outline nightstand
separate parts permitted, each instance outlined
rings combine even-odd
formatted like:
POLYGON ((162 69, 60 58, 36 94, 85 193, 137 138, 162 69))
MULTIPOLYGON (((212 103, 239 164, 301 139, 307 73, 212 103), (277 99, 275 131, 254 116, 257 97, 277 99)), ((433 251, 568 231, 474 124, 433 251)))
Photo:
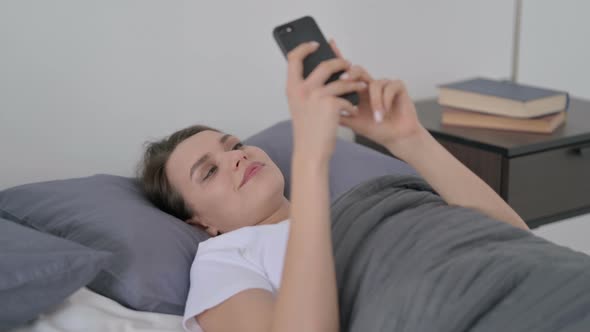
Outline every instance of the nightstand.
MULTIPOLYGON (((527 223, 532 228, 561 219, 585 213, 590 211, 590 101, 571 98, 566 123, 551 134, 534 134, 494 130, 447 126, 441 124, 441 108, 434 99, 424 100, 415 103, 421 123, 444 147, 482 179, 502 197, 527 223)), ((355 141, 387 154, 387 150, 362 136, 355 136, 355 141)))

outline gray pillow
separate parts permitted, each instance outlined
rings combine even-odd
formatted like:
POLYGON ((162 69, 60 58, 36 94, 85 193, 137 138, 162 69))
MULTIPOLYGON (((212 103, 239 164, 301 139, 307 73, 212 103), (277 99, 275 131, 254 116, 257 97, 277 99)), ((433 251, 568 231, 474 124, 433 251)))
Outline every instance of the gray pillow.
MULTIPOLYGON (((405 162, 353 142, 338 138, 330 165, 329 176, 330 196, 332 201, 356 185, 373 178, 390 174, 404 174, 418 176, 417 172, 405 162)), ((285 178, 285 196, 289 199, 291 175, 291 162, 293 139, 291 121, 287 120, 276 124, 245 140, 244 144, 257 146, 265 151, 281 170, 285 178)))
POLYGON ((184 309, 189 283, 189 272, 199 242, 209 237, 206 233, 179 220, 159 210, 144 197, 138 183, 130 178, 101 174, 88 177, 28 184, 0 191, 0 216, 45 232, 53 234, 94 249, 110 251, 116 255, 113 261, 88 287, 94 291, 133 309, 181 315, 184 309))
POLYGON ((107 252, 94 250, 60 238, 39 232, 33 229, 25 227, 0 217, 0 331, 19 326, 33 320, 41 313, 60 303, 78 289, 86 285, 107 265, 112 254, 107 252))

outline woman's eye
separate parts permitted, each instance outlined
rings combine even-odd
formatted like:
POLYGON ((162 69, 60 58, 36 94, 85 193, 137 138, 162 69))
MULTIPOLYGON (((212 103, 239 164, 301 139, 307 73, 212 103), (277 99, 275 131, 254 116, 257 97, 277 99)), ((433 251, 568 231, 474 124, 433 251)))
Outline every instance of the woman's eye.
POLYGON ((217 166, 213 166, 209 171, 204 178, 204 180, 205 180, 211 176, 214 175, 215 171, 217 170, 217 166))
MULTIPOLYGON (((205 180, 214 175, 217 170, 217 166, 212 166, 203 179, 204 180, 205 180)), ((232 149, 234 149, 233 150, 242 148, 245 146, 241 143, 238 143, 234 145, 232 149)))

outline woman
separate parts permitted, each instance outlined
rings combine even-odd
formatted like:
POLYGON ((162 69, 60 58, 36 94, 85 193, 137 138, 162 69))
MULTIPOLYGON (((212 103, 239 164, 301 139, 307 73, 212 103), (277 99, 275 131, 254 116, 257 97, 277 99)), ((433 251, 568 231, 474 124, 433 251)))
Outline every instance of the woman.
POLYGON ((343 58, 335 44, 331 44, 338 57, 320 64, 305 80, 302 76, 303 59, 318 48, 317 42, 301 44, 288 55, 287 94, 294 132, 291 203, 283 196, 284 180, 278 168, 260 148, 243 145, 234 137, 203 126, 190 127, 150 146, 146 152, 142 177, 148 196, 162 209, 206 230, 213 238, 201 243, 191 271, 191 286, 185 314, 185 329, 210 332, 223 331, 339 331, 338 300, 330 231, 330 206, 328 190, 328 165, 335 143, 338 124, 346 126, 382 145, 395 155, 413 166, 449 205, 459 205, 476 209, 496 219, 526 230, 528 226, 496 193, 445 150, 420 124, 413 103, 401 81, 374 80, 362 67, 354 66, 343 58), (337 96, 354 91, 360 94, 360 103, 357 107, 337 96), (340 80, 324 85, 331 74, 345 70, 340 80))

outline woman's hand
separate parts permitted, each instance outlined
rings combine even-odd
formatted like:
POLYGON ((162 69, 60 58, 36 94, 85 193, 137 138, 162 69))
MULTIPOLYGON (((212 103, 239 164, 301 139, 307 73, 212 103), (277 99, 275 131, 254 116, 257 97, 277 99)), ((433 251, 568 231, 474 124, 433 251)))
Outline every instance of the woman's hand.
POLYGON ((303 78, 303 60, 310 54, 317 50, 319 45, 316 41, 300 44, 288 54, 288 75, 286 92, 293 125, 294 139, 294 153, 303 153, 309 159, 328 163, 330 159, 334 148, 341 111, 345 111, 352 116, 358 114, 358 109, 347 100, 337 96, 356 91, 361 93, 368 85, 360 80, 337 80, 325 85, 330 76, 340 71, 351 69, 351 64, 341 57, 325 61, 318 65, 306 79, 303 78))
MULTIPOLYGON (((386 79, 374 80, 365 69, 359 66, 352 66, 341 79, 348 82, 353 81, 361 81, 368 84, 368 89, 359 93, 360 101, 358 107, 358 114, 351 117, 342 117, 340 123, 345 126, 351 128, 354 132, 366 137, 386 147, 395 146, 399 143, 420 133, 423 128, 417 116, 414 104, 409 95, 403 82, 396 80, 390 80, 386 79)), ((343 58, 334 41, 330 41, 331 46, 339 58, 343 58)))

